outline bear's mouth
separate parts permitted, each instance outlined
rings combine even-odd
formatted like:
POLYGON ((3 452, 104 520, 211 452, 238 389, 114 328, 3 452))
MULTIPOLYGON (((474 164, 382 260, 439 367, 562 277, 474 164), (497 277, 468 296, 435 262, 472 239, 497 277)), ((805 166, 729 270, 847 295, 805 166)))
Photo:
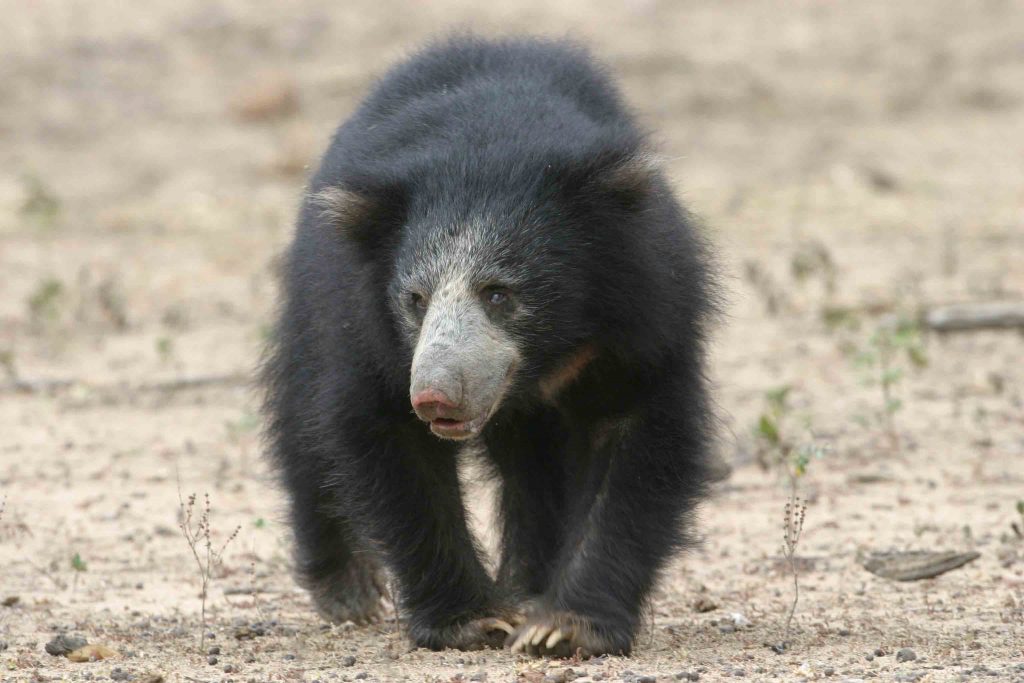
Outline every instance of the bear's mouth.
POLYGON ((459 420, 451 418, 443 418, 439 417, 430 421, 430 427, 432 432, 439 437, 451 439, 461 439, 466 438, 472 435, 474 431, 470 421, 466 420, 459 420))

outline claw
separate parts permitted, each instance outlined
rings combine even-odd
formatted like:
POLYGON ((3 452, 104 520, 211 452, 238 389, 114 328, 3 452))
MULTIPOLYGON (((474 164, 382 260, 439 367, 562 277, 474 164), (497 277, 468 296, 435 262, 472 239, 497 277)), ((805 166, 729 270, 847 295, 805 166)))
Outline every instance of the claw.
POLYGON ((482 621, 481 625, 485 630, 490 631, 500 630, 509 635, 513 634, 515 629, 508 623, 502 619, 494 618, 489 618, 482 621))
POLYGON ((523 652, 538 627, 536 625, 529 628, 516 639, 511 649, 512 653, 518 653, 523 652))
POLYGON ((530 641, 530 645, 535 647, 541 644, 544 640, 548 633, 547 626, 539 626, 535 627, 535 631, 533 636, 530 641))
POLYGON ((553 630, 545 643, 545 647, 550 650, 558 643, 567 635, 559 627, 553 630))

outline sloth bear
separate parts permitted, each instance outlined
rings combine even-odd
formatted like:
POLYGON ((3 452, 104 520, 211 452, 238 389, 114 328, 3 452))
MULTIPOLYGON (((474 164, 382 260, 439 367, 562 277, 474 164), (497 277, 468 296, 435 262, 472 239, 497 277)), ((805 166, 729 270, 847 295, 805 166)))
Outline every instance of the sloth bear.
POLYGON ((434 44, 388 72, 335 134, 311 182, 283 266, 281 310, 263 373, 270 452, 290 501, 298 577, 325 619, 361 623, 378 619, 389 575, 413 644, 433 649, 508 646, 514 652, 555 656, 629 653, 649 594, 665 561, 688 541, 687 524, 708 483, 713 420, 705 374, 705 340, 715 301, 710 251, 650 155, 650 146, 606 72, 582 48, 559 41, 528 39, 487 40, 462 36, 434 44), (469 529, 458 472, 458 453, 470 444, 500 484, 501 560, 492 576, 469 529))

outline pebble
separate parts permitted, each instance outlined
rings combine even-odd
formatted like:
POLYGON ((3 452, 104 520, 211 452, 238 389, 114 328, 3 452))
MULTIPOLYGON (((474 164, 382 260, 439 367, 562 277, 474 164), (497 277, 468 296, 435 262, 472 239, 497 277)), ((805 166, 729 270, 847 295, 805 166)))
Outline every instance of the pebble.
POLYGON ((916 660, 917 658, 916 652, 912 649, 908 648, 902 648, 897 652, 896 657, 897 662, 904 662, 916 660))
POLYGON ((704 613, 716 610, 718 606, 714 601, 706 596, 699 596, 693 604, 693 609, 700 613, 704 613))
POLYGON ((646 675, 642 675, 635 679, 636 683, 657 683, 655 676, 646 675))
POLYGON ((877 657, 881 657, 886 656, 886 652, 881 648, 876 648, 874 651, 874 655, 877 657))
POLYGON ((674 675, 677 680, 698 681, 700 678, 700 674, 695 671, 689 671, 685 672, 679 672, 674 675))
POLYGON ((356 657, 352 656, 353 655, 349 655, 342 658, 341 662, 342 666, 349 667, 353 666, 356 662, 356 657))
POLYGON ((218 660, 219 662, 218 657, 210 655, 207 660, 209 665, 214 665, 218 664, 218 660))
MULTIPOLYGON (((482 671, 478 671, 470 677, 470 681, 480 682, 487 681, 487 676, 486 672, 482 671)), ((354 657, 353 662, 354 664, 354 657)))
POLYGON ((746 675, 746 671, 741 668, 737 668, 737 669, 732 670, 731 675, 735 677, 745 677, 746 675))
POLYGON ((64 634, 59 634, 50 641, 45 644, 44 648, 47 653, 54 656, 64 656, 71 652, 87 645, 88 641, 83 637, 64 634))
POLYGON ((208 649, 208 655, 220 655, 221 653, 221 648, 218 646, 214 646, 208 649))
POLYGON ((752 622, 743 614, 738 612, 734 612, 729 615, 729 617, 737 628, 747 628, 752 626, 752 622))
POLYGON ((111 671, 109 676, 111 680, 120 681, 126 681, 131 679, 131 675, 119 667, 114 667, 111 671))
POLYGON ((917 671, 897 675, 895 680, 900 683, 915 683, 925 677, 926 672, 922 671, 917 671))
POLYGON ((353 677, 357 680, 360 680, 367 679, 369 675, 366 671, 358 673, 353 677))

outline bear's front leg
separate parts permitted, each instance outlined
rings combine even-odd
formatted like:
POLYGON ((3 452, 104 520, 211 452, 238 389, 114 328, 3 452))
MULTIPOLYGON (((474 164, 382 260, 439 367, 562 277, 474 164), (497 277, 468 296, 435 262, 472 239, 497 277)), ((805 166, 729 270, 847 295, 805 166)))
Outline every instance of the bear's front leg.
POLYGON ((663 398, 632 417, 591 461, 604 464, 605 474, 596 480, 597 489, 578 492, 586 504, 572 523, 572 530, 562 549, 553 581, 507 642, 513 651, 542 656, 569 656, 578 652, 584 656, 630 653, 642 611, 658 573, 672 553, 685 544, 686 536, 683 526, 705 487, 709 435, 702 415, 663 398))
POLYGON ((395 427, 392 434, 366 435, 364 443, 351 443, 352 455, 341 460, 343 468, 336 479, 343 487, 349 515, 372 545, 377 548, 396 580, 399 605, 408 618, 408 633, 414 645, 437 650, 447 647, 468 650, 501 645, 518 616, 498 599, 494 584, 482 564, 468 528, 457 473, 455 449, 451 443, 439 441, 419 425, 395 427))

